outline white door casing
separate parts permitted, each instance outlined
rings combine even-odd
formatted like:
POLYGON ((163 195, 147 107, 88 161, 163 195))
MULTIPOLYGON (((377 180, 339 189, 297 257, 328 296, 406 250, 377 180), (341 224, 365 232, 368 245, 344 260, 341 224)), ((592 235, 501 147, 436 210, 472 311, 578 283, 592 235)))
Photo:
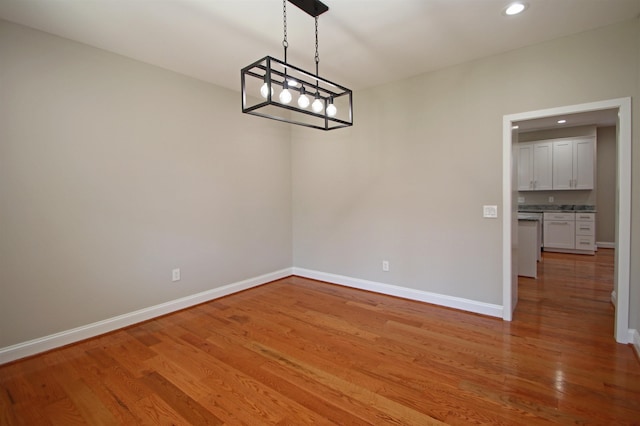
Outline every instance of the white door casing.
POLYGON ((517 205, 513 202, 514 190, 518 188, 512 174, 513 154, 513 146, 512 127, 515 122, 591 111, 618 110, 618 127, 616 184, 617 188, 616 207, 616 243, 614 289, 616 293, 615 324, 614 337, 618 343, 630 343, 629 322, 630 251, 631 245, 631 134, 632 123, 631 108, 631 97, 595 102, 513 114, 503 116, 503 274, 503 320, 511 321, 516 304, 512 298, 517 289, 517 275, 514 275, 513 254, 518 249, 513 247, 513 225, 517 220, 517 205))

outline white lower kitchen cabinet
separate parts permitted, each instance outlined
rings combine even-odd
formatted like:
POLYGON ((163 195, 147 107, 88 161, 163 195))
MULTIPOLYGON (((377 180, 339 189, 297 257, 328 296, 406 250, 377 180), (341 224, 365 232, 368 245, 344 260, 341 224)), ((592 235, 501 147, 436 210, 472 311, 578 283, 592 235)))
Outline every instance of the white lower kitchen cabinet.
POLYGON ((518 275, 533 278, 537 278, 537 263, 540 259, 541 231, 541 220, 519 219, 518 222, 518 275))
POLYGON ((571 213, 545 212, 543 230, 544 236, 543 241, 544 251, 552 251, 569 253, 588 254, 594 254, 596 249, 595 244, 595 213, 571 213))
POLYGON ((544 235, 543 239, 545 251, 550 251, 547 249, 564 249, 571 250, 575 249, 575 213, 558 213, 544 212, 544 223, 543 227, 544 235))
POLYGON ((589 254, 594 254, 596 249, 595 242, 595 213, 576 213, 576 236, 575 249, 578 250, 590 252, 589 254))

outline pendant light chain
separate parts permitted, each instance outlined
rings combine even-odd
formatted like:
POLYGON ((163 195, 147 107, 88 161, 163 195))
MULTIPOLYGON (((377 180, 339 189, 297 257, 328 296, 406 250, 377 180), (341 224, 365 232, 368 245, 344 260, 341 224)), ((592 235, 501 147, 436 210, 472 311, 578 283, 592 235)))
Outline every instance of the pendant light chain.
POLYGON ((319 61, 320 61, 318 49, 318 18, 316 15, 315 20, 315 56, 316 72, 316 76, 320 75, 319 74, 318 70, 319 66, 319 61))
POLYGON ((283 18, 284 36, 282 44, 283 44, 284 50, 284 58, 285 64, 287 61, 287 50, 288 46, 287 33, 287 19, 286 4, 287 0, 283 0, 283 18))

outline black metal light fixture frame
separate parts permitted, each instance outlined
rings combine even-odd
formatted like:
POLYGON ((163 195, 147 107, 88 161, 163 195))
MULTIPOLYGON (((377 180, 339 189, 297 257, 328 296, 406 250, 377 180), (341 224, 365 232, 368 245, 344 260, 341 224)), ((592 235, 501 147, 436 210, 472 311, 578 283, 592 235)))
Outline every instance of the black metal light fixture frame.
POLYGON ((352 90, 323 78, 318 75, 318 16, 327 11, 328 7, 318 0, 288 0, 316 19, 316 70, 315 74, 287 63, 286 2, 283 6, 284 11, 285 37, 283 42, 284 50, 284 62, 268 55, 241 69, 242 112, 266 118, 322 130, 329 130, 353 126, 352 90), (278 88, 286 89, 299 97, 309 95, 319 103, 314 110, 309 106, 304 107, 297 105, 295 97, 290 103, 282 102, 276 92, 278 88), (327 113, 327 107, 332 104, 331 110, 332 114, 327 113))

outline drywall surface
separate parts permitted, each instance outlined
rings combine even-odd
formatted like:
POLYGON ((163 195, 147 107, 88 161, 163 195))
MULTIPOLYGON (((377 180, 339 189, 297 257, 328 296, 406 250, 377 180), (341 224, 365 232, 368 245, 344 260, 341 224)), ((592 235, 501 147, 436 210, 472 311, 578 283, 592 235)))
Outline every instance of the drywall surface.
MULTIPOLYGON (((482 218, 482 205, 502 205, 502 119, 504 115, 560 106, 638 95, 638 19, 486 58, 359 92, 354 95, 354 127, 325 134, 295 128, 292 134, 294 235, 294 266, 502 305, 502 239, 501 220, 482 218), (381 260, 390 261, 390 271, 382 272, 381 260)), ((640 226, 634 226, 634 255, 639 254, 640 226)), ((634 223, 640 223, 640 207, 635 197, 634 223)), ((632 282, 640 283, 640 270, 634 265, 632 282)), ((639 174, 634 174, 634 187, 640 185, 639 174)), ((634 165, 640 164, 636 149, 634 165)), ((638 145, 638 132, 634 133, 634 143, 638 145)))
MULTIPOLYGON (((640 131, 636 128, 632 128, 633 139, 632 154, 632 193, 631 220, 632 224, 631 247, 631 259, 638 259, 640 256, 640 196, 637 190, 640 186, 640 131)), ((640 262, 634 261, 631 264, 630 297, 630 328, 637 330, 636 335, 640 340, 640 262)), ((636 21, 636 60, 635 65, 631 65, 636 76, 636 97, 632 101, 632 105, 633 123, 640 123, 640 108, 638 103, 640 95, 640 16, 636 21)), ((635 349, 639 349, 638 341, 635 349)))
POLYGON ((615 239, 616 209, 616 155, 617 153, 616 126, 606 127, 598 128, 597 132, 598 136, 597 153, 597 198, 596 241, 614 243, 615 239))
MULTIPOLYGON (((0 283, 0 348, 291 266, 391 284, 500 305, 502 301, 502 240, 500 220, 481 218, 482 205, 502 205, 502 117, 506 114, 629 96, 638 98, 640 82, 640 25, 638 19, 483 59, 355 93, 355 127, 324 133, 240 115, 239 94, 80 44, 0 21, 0 267, 3 273, 0 283), (170 282, 171 269, 181 267, 182 281, 170 282), (382 272, 382 260, 390 261, 390 272, 382 272)), ((632 261, 630 327, 640 330, 640 264, 632 261)), ((632 259, 640 254, 640 197, 632 197, 632 259)), ((640 150, 633 149, 634 169, 640 166, 640 150)), ((640 174, 634 172, 632 187, 640 187, 640 174)), ((634 108, 634 122, 640 122, 640 109, 634 108)), ((634 146, 640 146, 638 132, 634 132, 634 146)))
POLYGON ((550 139, 575 137, 582 136, 597 136, 597 129, 595 125, 590 125, 588 126, 564 127, 560 128, 540 130, 524 132, 520 132, 518 141, 521 143, 535 141, 550 139))
POLYGON ((0 289, 0 348, 137 310, 291 266, 290 137, 288 126, 240 114, 240 94, 100 50, 0 20, 0 289), (181 281, 171 282, 172 268, 181 268, 181 281))

